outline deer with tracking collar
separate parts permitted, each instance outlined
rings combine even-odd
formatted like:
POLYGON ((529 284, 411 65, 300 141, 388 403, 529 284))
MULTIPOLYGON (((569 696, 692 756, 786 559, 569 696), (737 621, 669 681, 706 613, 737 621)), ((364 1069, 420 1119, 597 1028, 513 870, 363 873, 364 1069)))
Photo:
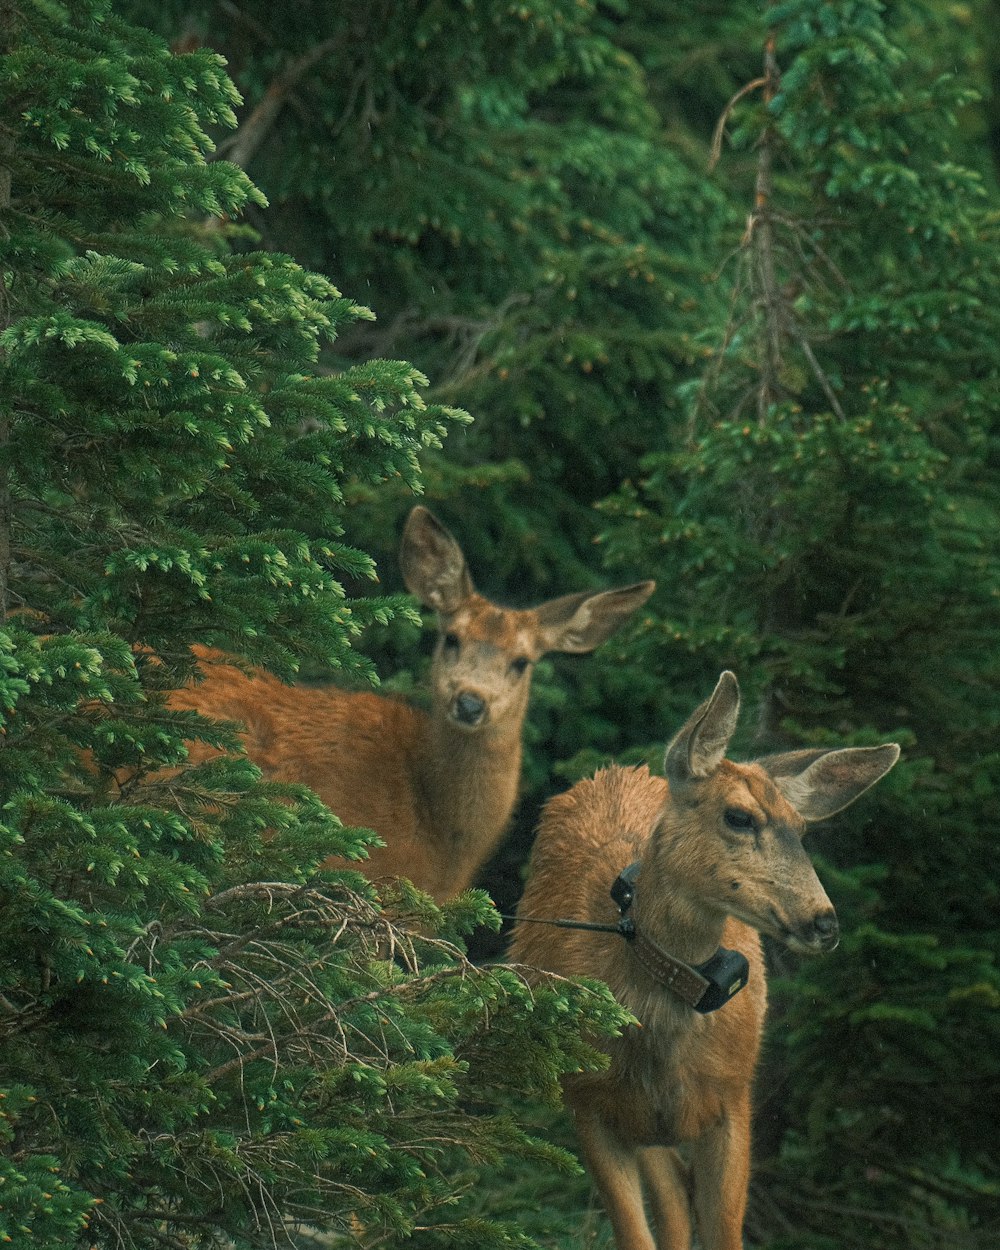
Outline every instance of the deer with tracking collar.
POLYGON ((203 680, 171 696, 171 706, 246 724, 246 752, 268 778, 308 785, 347 825, 374 828, 387 845, 372 849, 365 871, 371 876, 405 876, 441 901, 465 889, 499 844, 516 800, 532 666, 546 651, 589 652, 614 633, 656 588, 651 580, 609 591, 572 594, 526 610, 503 609, 476 593, 459 544, 425 507, 417 506, 408 515, 399 556, 406 588, 439 615, 439 633, 431 669, 432 707, 429 715, 403 701, 367 692, 347 692, 334 687, 288 686, 262 671, 248 676, 221 652, 195 647, 203 680))
POLYGON ((724 671, 712 696, 696 710, 667 748, 664 780, 641 768, 609 768, 549 801, 543 813, 511 950, 514 961, 565 975, 602 979, 640 1022, 606 1044, 611 1063, 607 1071, 566 1077, 563 1084, 585 1160, 610 1219, 618 1250, 690 1250, 693 1215, 703 1250, 740 1250, 749 1176, 751 1089, 766 1008, 765 972, 758 933, 767 933, 801 954, 831 950, 838 942, 837 917, 800 842, 806 824, 842 810, 889 771, 899 756, 898 746, 796 751, 738 764, 724 757, 737 722, 740 692, 734 675, 724 671), (541 917, 570 917, 612 932, 556 930, 530 922, 541 917), (687 1143, 687 1165, 672 1147, 687 1143), (655 1227, 655 1241, 644 1208, 644 1195, 655 1227))

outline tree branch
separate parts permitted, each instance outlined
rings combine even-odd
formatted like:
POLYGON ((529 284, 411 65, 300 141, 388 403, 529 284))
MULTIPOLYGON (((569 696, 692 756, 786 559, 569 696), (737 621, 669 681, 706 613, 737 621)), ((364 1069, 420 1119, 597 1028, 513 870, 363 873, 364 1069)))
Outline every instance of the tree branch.
MULTIPOLYGON (((748 221, 745 239, 748 246, 755 243, 758 263, 757 270, 761 289, 764 314, 764 357, 757 394, 758 423, 765 424, 768 408, 777 396, 782 365, 782 333, 781 296, 778 288, 772 210, 773 186, 773 128, 769 122, 765 126, 759 144, 754 209, 748 221)), ((770 104, 777 92, 780 79, 775 52, 775 33, 770 31, 765 42, 763 96, 765 107, 770 104)))
MULTIPOLYGON (((6 621, 9 609, 9 595, 12 548, 11 528, 13 520, 11 494, 11 469, 9 459, 11 415, 7 410, 0 413, 0 622, 6 621)), ((7 237, 6 219, 11 205, 12 177, 11 161, 12 151, 12 138, 4 129, 0 134, 0 236, 7 237)), ((0 274, 0 332, 10 325, 10 304, 5 280, 0 274)))
POLYGON ((714 131, 710 149, 710 155, 707 168, 710 173, 715 167, 721 156, 725 125, 731 112, 739 101, 753 91, 761 87, 766 87, 768 80, 766 76, 762 76, 746 84, 736 92, 726 105, 719 118, 714 131))
POLYGON ((275 124, 290 94, 309 71, 338 47, 338 39, 328 39, 316 45, 300 58, 287 67, 268 87, 262 99, 233 135, 220 142, 213 155, 212 160, 226 159, 245 170, 275 124))

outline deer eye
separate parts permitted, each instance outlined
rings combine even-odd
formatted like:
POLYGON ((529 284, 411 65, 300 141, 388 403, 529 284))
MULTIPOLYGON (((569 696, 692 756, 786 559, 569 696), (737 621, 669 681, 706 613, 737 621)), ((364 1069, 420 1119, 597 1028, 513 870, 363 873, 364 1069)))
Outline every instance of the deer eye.
POLYGON ((460 639, 455 633, 449 632, 444 635, 443 642, 443 650, 453 656, 457 655, 460 649, 460 639))
POLYGON ((530 664, 530 660, 526 657, 519 657, 511 662, 510 668, 515 674, 519 676, 523 674, 530 664))
POLYGON ((724 815, 724 823, 732 830, 743 833, 751 832, 756 830, 756 821, 753 814, 743 809, 733 808, 726 808, 724 815))

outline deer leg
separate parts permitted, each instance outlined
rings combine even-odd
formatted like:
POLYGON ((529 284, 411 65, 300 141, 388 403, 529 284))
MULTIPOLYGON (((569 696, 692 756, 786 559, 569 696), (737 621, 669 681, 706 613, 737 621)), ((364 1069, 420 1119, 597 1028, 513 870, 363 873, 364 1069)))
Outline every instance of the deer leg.
POLYGON ((596 1115, 579 1110, 576 1115, 576 1127, 584 1160, 600 1195, 611 1225, 617 1250, 657 1250, 644 1212, 638 1150, 629 1147, 610 1132, 596 1115))
POLYGON ((722 1119, 692 1144, 692 1174, 697 1225, 703 1250, 742 1250, 742 1233, 750 1171, 750 1109, 748 1092, 736 1103, 727 1105, 722 1119))
POLYGON ((662 1147, 649 1147, 639 1153, 640 1169, 656 1231, 657 1250, 691 1250, 691 1225, 687 1170, 676 1150, 662 1147))

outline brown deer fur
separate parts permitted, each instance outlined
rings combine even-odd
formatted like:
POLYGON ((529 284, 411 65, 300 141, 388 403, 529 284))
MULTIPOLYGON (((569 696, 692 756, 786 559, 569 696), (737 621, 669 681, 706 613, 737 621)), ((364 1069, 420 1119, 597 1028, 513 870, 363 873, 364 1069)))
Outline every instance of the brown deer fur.
POLYGON ((269 778, 306 784, 348 825, 375 829, 386 845, 372 850, 366 870, 373 877, 404 876, 442 901, 465 889, 498 845, 517 799, 523 731, 533 664, 547 651, 588 652, 608 637, 653 593, 652 581, 605 592, 573 594, 524 611, 500 608, 475 592, 459 545, 427 509, 418 506, 409 514, 399 556, 408 589, 439 614, 439 635, 431 670, 432 710, 429 715, 402 701, 370 693, 285 685, 262 671, 248 676, 218 652, 196 647, 203 680, 171 696, 171 706, 245 724, 247 752, 269 778))
POLYGON ((608 1071, 575 1075, 563 1082, 584 1158, 605 1204, 619 1250, 690 1250, 693 1211, 702 1250, 740 1250, 750 1164, 750 1095, 766 1008, 765 972, 758 930, 805 954, 833 948, 838 940, 835 913, 799 841, 806 821, 820 819, 846 806, 888 771, 900 754, 897 746, 824 751, 800 751, 739 765, 724 758, 740 705, 736 678, 724 672, 712 697, 697 710, 667 749, 665 781, 642 768, 608 768, 551 800, 544 810, 519 917, 559 917, 613 925, 619 913, 608 892, 617 873, 636 860, 641 863, 632 915, 640 932, 670 954, 690 964, 703 963, 721 946, 743 952, 751 968, 748 986, 713 1014, 701 1015, 651 976, 622 936, 517 923, 511 953, 514 961, 566 975, 602 979, 640 1023, 604 1045, 611 1056, 608 1071), (644 1194, 656 1232, 654 1241, 643 1205, 644 1194), (671 1148, 687 1143, 687 1163, 671 1148))

